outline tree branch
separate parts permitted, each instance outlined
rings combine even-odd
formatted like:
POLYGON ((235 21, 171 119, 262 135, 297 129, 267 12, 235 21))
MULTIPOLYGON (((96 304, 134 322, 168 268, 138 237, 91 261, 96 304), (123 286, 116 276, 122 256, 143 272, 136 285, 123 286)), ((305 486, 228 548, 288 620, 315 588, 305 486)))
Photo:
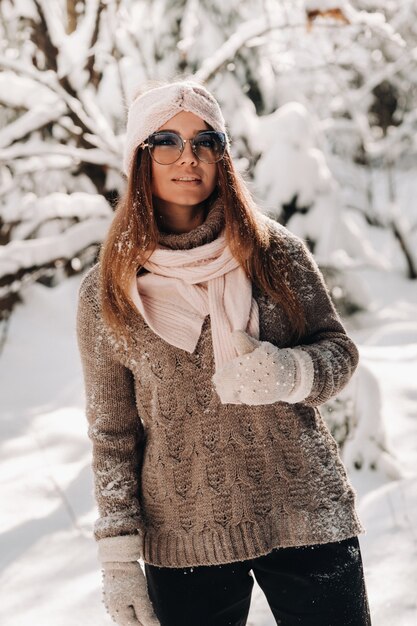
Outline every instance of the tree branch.
POLYGON ((29 142, 31 143, 19 144, 0 150, 0 162, 8 162, 18 158, 42 155, 57 155, 70 156, 76 161, 90 163, 107 166, 120 171, 120 159, 116 158, 101 150, 93 148, 89 149, 79 148, 73 146, 48 143, 43 142, 39 143, 29 142))
MULTIPOLYGON (((48 70, 42 72, 33 66, 29 67, 20 62, 0 57, 0 67, 14 71, 16 74, 30 77, 35 81, 47 87, 64 101, 70 111, 74 114, 76 122, 84 131, 93 133, 97 138, 97 143, 101 142, 100 138, 102 133, 100 129, 92 118, 86 112, 82 106, 81 101, 69 94, 56 80, 56 76, 53 71, 48 70)), ((114 145, 104 141, 101 145, 115 155, 119 153, 114 145)))

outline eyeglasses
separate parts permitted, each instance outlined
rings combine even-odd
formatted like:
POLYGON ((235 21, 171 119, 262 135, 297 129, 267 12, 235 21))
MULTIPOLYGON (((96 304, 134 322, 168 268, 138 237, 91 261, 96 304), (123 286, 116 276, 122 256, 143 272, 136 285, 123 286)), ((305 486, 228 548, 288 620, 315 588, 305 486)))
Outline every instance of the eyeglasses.
POLYGON ((226 134, 218 131, 200 131, 193 139, 183 139, 178 133, 171 131, 157 131, 149 136, 146 141, 139 145, 142 148, 148 148, 152 159, 158 163, 164 165, 168 165, 177 161, 183 153, 186 142, 189 141, 193 152, 196 157, 203 162, 209 164, 215 163, 219 161, 223 158, 227 143, 226 134))

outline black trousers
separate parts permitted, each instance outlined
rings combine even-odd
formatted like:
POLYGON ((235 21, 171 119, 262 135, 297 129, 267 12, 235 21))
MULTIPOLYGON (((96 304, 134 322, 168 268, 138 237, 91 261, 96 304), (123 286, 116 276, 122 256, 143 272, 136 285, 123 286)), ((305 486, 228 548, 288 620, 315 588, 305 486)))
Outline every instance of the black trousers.
POLYGON ((179 568, 164 568, 145 563, 148 592, 161 626, 246 626, 254 582, 251 572, 264 593, 277 624, 283 626, 370 626, 371 622, 364 579, 362 560, 358 538, 354 537, 342 541, 316 545, 275 549, 267 555, 248 560, 222 565, 179 568))

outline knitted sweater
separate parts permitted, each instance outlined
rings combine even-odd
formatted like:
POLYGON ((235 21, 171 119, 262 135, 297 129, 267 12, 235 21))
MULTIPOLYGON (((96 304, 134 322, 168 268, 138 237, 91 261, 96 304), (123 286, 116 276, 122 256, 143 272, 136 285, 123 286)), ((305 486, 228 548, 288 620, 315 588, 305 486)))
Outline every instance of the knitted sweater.
MULTIPOLYGON (((321 273, 304 242, 281 225, 260 213, 258 218, 266 220, 272 235, 270 253, 276 255, 284 244, 293 261, 289 279, 306 313, 307 331, 297 346, 308 353, 314 362, 314 380, 310 396, 296 405, 283 402, 260 406, 222 404, 213 386, 214 363, 209 314, 205 318, 198 343, 192 354, 165 342, 149 328, 139 312, 132 312, 127 329, 128 339, 120 340, 106 327, 100 314, 98 262, 86 274, 80 286, 77 319, 77 337, 83 367, 89 435, 93 445, 93 468, 96 500, 99 512, 94 528, 95 539, 124 535, 136 535, 144 562, 165 567, 180 567, 219 564, 254 558, 269 553, 273 548, 332 542, 365 532, 355 510, 355 495, 339 455, 337 445, 317 408, 347 385, 358 363, 358 351, 344 328, 330 298, 321 273)), ((290 348, 288 319, 266 293, 253 283, 253 294, 259 306, 260 340, 290 348)), ((224 227, 224 214, 218 203, 211 208, 204 223, 186 234, 160 233, 160 244, 175 249, 187 249, 212 241, 224 227)))

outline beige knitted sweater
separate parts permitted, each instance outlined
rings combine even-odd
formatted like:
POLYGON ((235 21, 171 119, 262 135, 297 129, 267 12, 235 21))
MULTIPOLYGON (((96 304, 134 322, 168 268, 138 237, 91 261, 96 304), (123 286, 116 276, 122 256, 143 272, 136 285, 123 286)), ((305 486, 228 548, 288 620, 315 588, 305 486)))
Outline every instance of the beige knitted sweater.
MULTIPOLYGON (((271 219, 259 214, 259 219, 266 219, 272 232, 271 254, 279 254, 279 246, 287 246, 294 263, 290 277, 305 309, 308 331, 297 346, 308 352, 314 363, 314 381, 311 393, 304 401, 293 405, 283 402, 258 406, 222 404, 211 381, 214 370, 209 314, 205 319, 197 347, 192 354, 170 345, 154 333, 139 314, 133 313, 128 326, 129 340, 118 341, 102 322, 99 303, 98 263, 87 272, 80 287, 77 320, 77 336, 84 374, 89 435, 93 445, 93 468, 99 516, 94 527, 95 539, 124 535, 136 535, 145 562, 166 567, 182 567, 225 563, 257 557, 279 547, 331 542, 365 532, 355 512, 355 493, 348 479, 336 445, 317 407, 336 394, 347 384, 358 364, 358 351, 341 323, 315 261, 302 240, 271 219)), ((260 309, 260 340, 288 348, 289 324, 279 307, 254 284, 253 293, 260 309)), ((212 241, 224 226, 223 208, 216 202, 202 225, 184 234, 161 233, 160 243, 175 249, 187 249, 212 241)))

